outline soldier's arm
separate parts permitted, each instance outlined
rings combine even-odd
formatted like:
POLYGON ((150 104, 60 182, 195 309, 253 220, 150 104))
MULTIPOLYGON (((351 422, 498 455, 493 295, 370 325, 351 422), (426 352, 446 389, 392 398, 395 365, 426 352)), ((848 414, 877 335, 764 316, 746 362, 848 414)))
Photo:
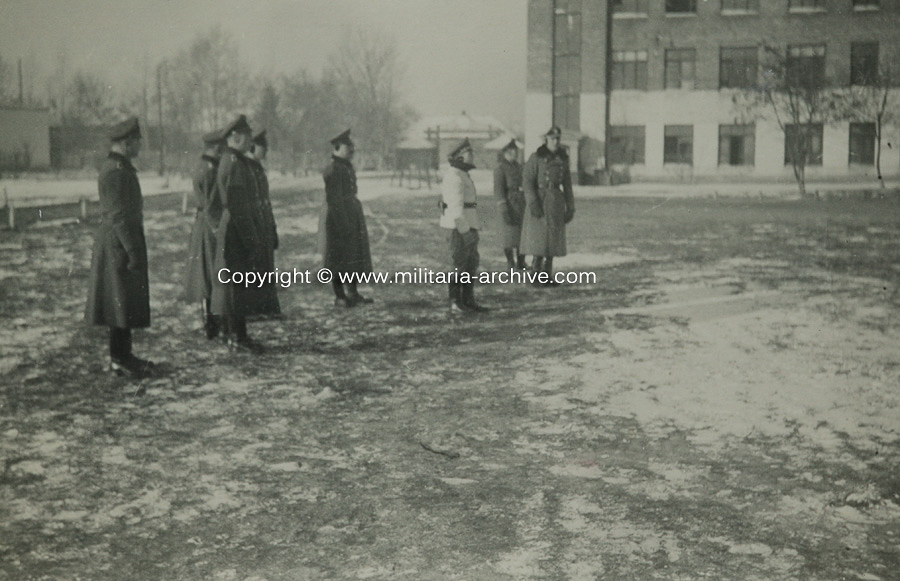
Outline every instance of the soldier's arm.
POLYGON ((126 189, 128 185, 128 180, 124 170, 119 169, 106 173, 101 179, 99 190, 100 204, 104 217, 108 222, 117 239, 127 253, 130 265, 138 265, 141 260, 139 249, 141 247, 139 218, 129 212, 125 201, 126 189))
POLYGON ((566 222, 568 223, 573 218, 575 211, 574 195, 572 185, 571 172, 567 167, 563 174, 563 191, 566 204, 566 222))
POLYGON ((539 218, 543 216, 543 209, 537 194, 537 156, 533 154, 526 163, 523 172, 523 188, 526 202, 533 217, 539 218))
POLYGON ((349 220, 347 204, 345 197, 343 194, 344 190, 349 187, 349 181, 344 173, 332 167, 324 174, 326 201, 329 212, 333 219, 343 231, 349 229, 349 220))

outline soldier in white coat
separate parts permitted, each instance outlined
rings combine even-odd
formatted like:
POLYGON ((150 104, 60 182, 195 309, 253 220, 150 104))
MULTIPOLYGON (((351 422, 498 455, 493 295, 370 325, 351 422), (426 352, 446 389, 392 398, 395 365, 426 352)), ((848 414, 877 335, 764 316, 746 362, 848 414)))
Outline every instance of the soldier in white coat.
POLYGON ((449 244, 455 274, 449 283, 450 314, 459 314, 488 311, 488 309, 477 304, 474 297, 474 281, 479 263, 478 245, 480 224, 477 209, 476 188, 468 172, 474 168, 473 161, 474 155, 471 143, 466 139, 449 154, 448 160, 450 165, 443 177, 441 189, 442 196, 440 226, 449 231, 449 244))

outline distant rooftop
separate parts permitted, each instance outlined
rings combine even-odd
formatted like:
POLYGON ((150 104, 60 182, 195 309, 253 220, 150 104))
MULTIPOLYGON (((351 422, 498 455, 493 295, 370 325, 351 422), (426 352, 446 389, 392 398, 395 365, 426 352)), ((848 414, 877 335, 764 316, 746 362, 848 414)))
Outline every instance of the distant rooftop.
POLYGON ((414 123, 407 133, 407 139, 418 140, 427 135, 429 130, 433 132, 439 129, 441 136, 450 138, 491 139, 500 134, 505 134, 509 133, 502 123, 494 117, 489 115, 470 115, 463 110, 460 114, 456 115, 426 117, 414 123))

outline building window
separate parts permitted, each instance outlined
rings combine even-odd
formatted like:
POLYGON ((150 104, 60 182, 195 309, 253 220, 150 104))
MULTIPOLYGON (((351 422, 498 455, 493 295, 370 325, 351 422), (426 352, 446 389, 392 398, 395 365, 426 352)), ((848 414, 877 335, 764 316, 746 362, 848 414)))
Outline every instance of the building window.
POLYGON ((853 164, 874 165, 875 161, 876 130, 875 123, 850 123, 849 146, 849 163, 853 164))
POLYGON ((692 165, 693 143, 693 126, 689 125, 667 125, 664 129, 664 163, 692 165))
POLYGON ((790 12, 818 12, 826 10, 826 0, 788 0, 788 7, 790 12))
POLYGON ((647 14, 647 4, 648 0, 613 0, 613 10, 614 14, 647 14))
POLYGON ((612 90, 647 90, 647 51, 615 51, 613 54, 612 77, 612 90))
POLYGON ((645 126, 610 126, 608 140, 609 140, 608 161, 610 165, 619 164, 632 165, 645 163, 645 126))
POLYGON ((581 66, 582 25, 580 0, 555 0, 553 67, 553 123, 564 129, 579 131, 580 121, 581 66))
POLYGON ((720 67, 719 88, 749 88, 755 86, 757 81, 758 57, 758 51, 756 47, 740 48, 720 48, 720 67))
POLYGON ((723 13, 729 12, 750 13, 758 13, 759 7, 759 0, 721 0, 721 9, 723 13))
POLYGON ((879 10, 880 6, 879 0, 853 0, 853 9, 856 11, 864 11, 879 10))
POLYGON ((719 165, 746 166, 753 166, 755 162, 755 125, 719 125, 719 165))
POLYGON ((665 0, 665 9, 666 13, 696 13, 696 0, 665 0))
POLYGON ((695 67, 696 53, 695 49, 667 49, 665 53, 665 88, 682 89, 694 89, 695 67))
POLYGON ((860 43, 851 43, 850 74, 850 85, 872 85, 878 82, 879 52, 879 46, 877 42, 864 42, 860 43))
POLYGON ((825 83, 825 45, 797 45, 788 47, 786 66, 786 81, 791 87, 814 88, 821 88, 825 83))
POLYGON ((785 152, 784 161, 785 165, 791 164, 791 160, 796 157, 801 158, 805 152, 807 166, 822 166, 823 138, 823 124, 812 124, 794 125, 785 125, 785 152))

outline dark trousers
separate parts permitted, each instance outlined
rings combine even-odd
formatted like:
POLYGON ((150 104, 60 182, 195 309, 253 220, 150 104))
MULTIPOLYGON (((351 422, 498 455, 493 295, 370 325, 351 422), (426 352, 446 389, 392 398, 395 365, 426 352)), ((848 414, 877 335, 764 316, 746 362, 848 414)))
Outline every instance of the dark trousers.
MULTIPOLYGON (((479 235, 478 231, 473 229, 462 235, 457 229, 453 229, 450 234, 449 241, 453 266, 458 274, 467 273, 474 278, 477 274, 477 270, 479 263, 479 254, 478 249, 479 235)), ((469 294, 470 290, 474 283, 466 284, 452 278, 448 285, 449 299, 455 301, 464 299, 463 294, 469 294)))
POLYGON ((222 320, 222 331, 224 335, 233 334, 238 339, 247 339, 247 326, 245 317, 234 315, 224 316, 222 320))
POLYGON ((112 359, 121 361, 126 360, 132 356, 132 338, 131 329, 125 328, 109 327, 109 352, 112 359))
POLYGON ((337 298, 346 298, 348 293, 351 297, 358 294, 356 282, 345 283, 341 283, 335 275, 335 280, 332 281, 333 290, 337 298))

